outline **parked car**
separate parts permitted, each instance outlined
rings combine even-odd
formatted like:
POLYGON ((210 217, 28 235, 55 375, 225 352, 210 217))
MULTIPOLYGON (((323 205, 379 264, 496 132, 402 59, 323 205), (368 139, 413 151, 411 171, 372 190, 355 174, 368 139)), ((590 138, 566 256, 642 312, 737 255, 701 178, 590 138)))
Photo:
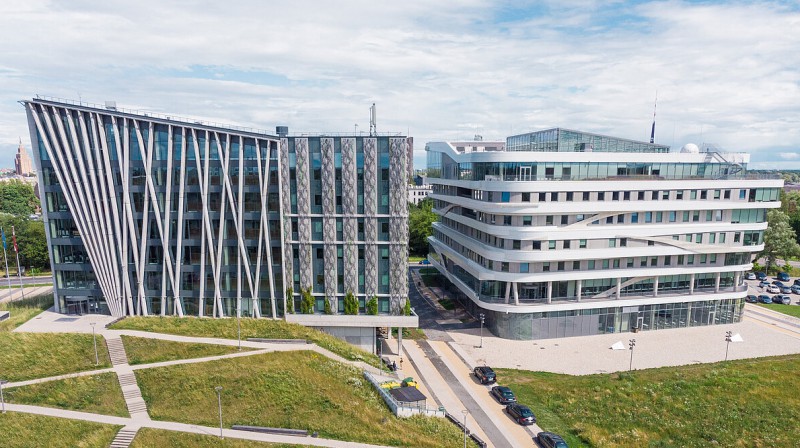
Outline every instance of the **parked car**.
POLYGON ((426 259, 424 259, 418 262, 419 265, 430 265, 430 261, 426 259))
POLYGON ((786 281, 786 282, 790 281, 790 277, 788 273, 784 272, 779 272, 777 276, 777 279, 781 281, 786 281))
POLYGON ((780 287, 781 293, 786 294, 790 294, 792 291, 791 287, 787 285, 785 285, 780 287))
POLYGON ((771 285, 767 287, 766 290, 769 293, 780 293, 780 288, 776 285, 771 285))
POLYGON ((756 274, 752 272, 750 272, 746 274, 746 280, 756 280, 756 274))
POLYGON ((758 303, 758 297, 755 295, 748 295, 745 297, 745 301, 748 303, 758 303))
POLYGON ((758 285, 758 287, 763 288, 770 286, 771 283, 767 282, 769 281, 761 281, 758 285))
POLYGON ((776 286, 780 287, 784 285, 783 282, 776 280, 771 283, 771 284, 776 286))
POLYGON ((791 288, 792 293, 796 294, 800 294, 800 285, 793 285, 791 288))
POLYGON ((756 273, 756 278, 761 281, 766 280, 767 278, 767 276, 765 272, 760 272, 756 273))
POLYGON ((541 446, 545 448, 568 448, 568 446, 561 436, 551 432, 539 432, 536 439, 541 446))
POLYGON ((772 303, 777 304, 782 304, 783 297, 781 294, 777 294, 777 295, 772 296, 772 303))
POLYGON ((511 403, 516 402, 516 398, 514 394, 511 389, 505 386, 494 386, 491 390, 491 394, 497 399, 499 403, 506 405, 511 403))
POLYGON ((772 300, 770 296, 764 295, 759 295, 758 298, 761 303, 767 304, 771 304, 772 302, 772 300))
POLYGON ((521 425, 531 425, 536 423, 536 418, 532 411, 526 406, 517 403, 513 403, 506 406, 506 411, 515 421, 521 425))
POLYGON ((787 295, 782 295, 782 304, 787 305, 791 305, 791 297, 787 295))
POLYGON ((486 366, 479 366, 474 368, 473 372, 475 376, 480 382, 482 384, 491 384, 496 382, 496 375, 494 371, 490 367, 486 366))
POLYGON ((793 283, 795 285, 800 285, 800 279, 795 279, 793 283))

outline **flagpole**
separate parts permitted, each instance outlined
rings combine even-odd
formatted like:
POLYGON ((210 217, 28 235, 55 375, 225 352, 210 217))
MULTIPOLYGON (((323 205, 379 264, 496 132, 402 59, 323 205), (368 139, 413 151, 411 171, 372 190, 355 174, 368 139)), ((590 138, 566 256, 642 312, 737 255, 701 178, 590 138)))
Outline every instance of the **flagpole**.
POLYGON ((24 288, 22 282, 21 270, 20 266, 18 246, 17 245, 14 226, 12 226, 12 238, 14 247, 16 254, 16 258, 18 270, 18 275, 22 297, 23 301, 25 299, 24 288))
POLYGON ((4 256, 5 264, 5 268, 7 280, 8 282, 9 292, 11 292, 10 272, 9 272, 7 256, 6 247, 6 242, 4 233, 1 228, 0 230, 0 234, 2 234, 2 241, 4 256))

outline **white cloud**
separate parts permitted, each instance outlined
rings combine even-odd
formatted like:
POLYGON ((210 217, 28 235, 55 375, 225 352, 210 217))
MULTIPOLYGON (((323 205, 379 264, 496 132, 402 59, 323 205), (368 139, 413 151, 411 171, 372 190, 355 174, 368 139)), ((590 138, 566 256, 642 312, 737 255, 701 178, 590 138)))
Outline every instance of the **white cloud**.
POLYGON ((783 152, 778 154, 781 159, 788 160, 796 160, 800 159, 800 153, 796 152, 791 152, 789 153, 783 152))
POLYGON ((0 4, 0 166, 10 160, 8 148, 16 148, 17 136, 28 136, 24 110, 15 102, 38 93, 97 102, 115 98, 119 105, 267 129, 282 123, 299 132, 368 129, 368 105, 378 103, 379 131, 411 131, 420 150, 426 141, 471 138, 476 132, 491 140, 554 125, 640 139, 648 139, 654 94, 659 90, 657 141, 679 148, 686 142, 715 143, 728 150, 753 151, 753 160, 776 160, 800 139, 800 55, 795 48, 800 36, 798 11, 777 4, 693 4, 681 2, 653 2, 636 5, 596 2, 552 2, 523 8, 477 0, 452 5, 419 1, 397 2, 201 2, 193 5, 146 0, 131 2, 15 0, 0 4))

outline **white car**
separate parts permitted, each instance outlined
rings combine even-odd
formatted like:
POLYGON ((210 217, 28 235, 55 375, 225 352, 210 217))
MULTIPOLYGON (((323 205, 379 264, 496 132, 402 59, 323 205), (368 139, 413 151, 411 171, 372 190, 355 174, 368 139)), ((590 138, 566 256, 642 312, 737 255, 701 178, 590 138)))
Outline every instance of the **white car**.
POLYGON ((771 285, 766 288, 766 289, 768 293, 780 293, 780 289, 778 286, 774 285, 771 285))
POLYGON ((746 274, 746 280, 756 280, 756 274, 751 272, 746 274))

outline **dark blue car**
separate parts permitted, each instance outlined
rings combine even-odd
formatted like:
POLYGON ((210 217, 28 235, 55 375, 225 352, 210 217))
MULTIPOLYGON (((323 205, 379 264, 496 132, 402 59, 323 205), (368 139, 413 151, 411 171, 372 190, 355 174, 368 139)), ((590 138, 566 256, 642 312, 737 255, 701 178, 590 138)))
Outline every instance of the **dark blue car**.
POLYGON ((759 272, 755 274, 757 279, 758 280, 762 281, 767 279, 767 276, 765 272, 759 272))
POLYGON ((790 277, 788 273, 784 272, 780 272, 779 274, 778 272, 777 278, 778 280, 786 282, 790 281, 790 277))
POLYGON ((759 295, 758 298, 761 303, 767 304, 771 304, 772 302, 772 300, 770 296, 766 295, 759 295))

